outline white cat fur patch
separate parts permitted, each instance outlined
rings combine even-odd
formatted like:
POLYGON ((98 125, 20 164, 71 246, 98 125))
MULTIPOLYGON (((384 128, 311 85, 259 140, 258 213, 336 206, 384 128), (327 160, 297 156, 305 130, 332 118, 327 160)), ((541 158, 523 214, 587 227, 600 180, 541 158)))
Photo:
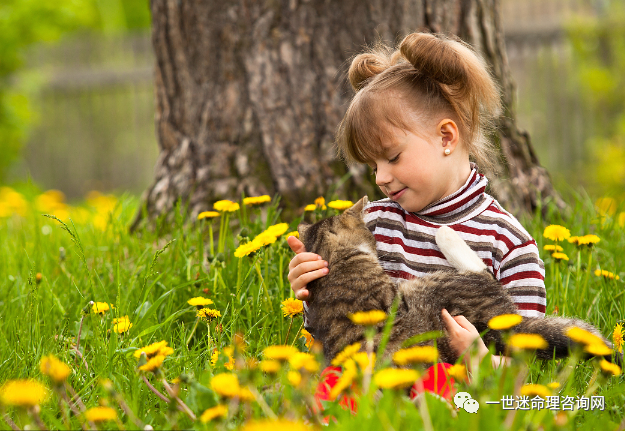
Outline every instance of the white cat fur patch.
POLYGON ((479 257, 454 230, 446 226, 441 226, 437 231, 435 237, 436 243, 451 265, 459 271, 481 272, 487 269, 486 265, 479 257))

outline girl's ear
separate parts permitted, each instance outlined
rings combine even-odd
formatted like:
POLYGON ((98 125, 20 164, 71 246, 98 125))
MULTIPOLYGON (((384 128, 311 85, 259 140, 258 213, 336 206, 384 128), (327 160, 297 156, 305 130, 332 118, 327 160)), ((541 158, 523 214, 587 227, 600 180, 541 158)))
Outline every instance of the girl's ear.
POLYGON ((445 150, 449 149, 451 153, 455 150, 459 140, 459 132, 458 128, 456 124, 453 120, 449 119, 444 119, 440 121, 437 127, 437 132, 440 137, 441 141, 442 147, 445 150))

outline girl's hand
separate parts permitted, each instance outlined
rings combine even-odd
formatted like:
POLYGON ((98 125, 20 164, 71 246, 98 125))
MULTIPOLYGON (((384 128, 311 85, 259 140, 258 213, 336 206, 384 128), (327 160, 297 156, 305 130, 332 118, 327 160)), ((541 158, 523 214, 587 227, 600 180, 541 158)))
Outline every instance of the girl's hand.
POLYGON ((442 311, 442 317, 448 331, 450 340, 450 344, 455 353, 459 356, 469 349, 477 339, 477 350, 478 359, 481 360, 489 352, 474 325, 473 325, 462 315, 452 317, 445 308, 442 311))
POLYGON ((287 237, 287 243, 296 255, 289 263, 289 270, 288 279, 297 299, 302 300, 306 300, 309 296, 309 291, 306 289, 307 283, 326 275, 329 271, 327 267, 328 263, 322 259, 318 254, 306 252, 304 244, 294 236, 287 237))

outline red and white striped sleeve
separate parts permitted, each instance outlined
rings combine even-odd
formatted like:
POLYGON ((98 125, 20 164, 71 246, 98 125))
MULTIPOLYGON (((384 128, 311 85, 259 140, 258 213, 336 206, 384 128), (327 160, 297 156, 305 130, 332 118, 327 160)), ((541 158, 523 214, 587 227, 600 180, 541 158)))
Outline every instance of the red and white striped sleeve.
POLYGON ((497 273, 497 278, 516 304, 520 315, 528 317, 544 317, 546 309, 546 293, 544 281, 545 274, 544 265, 539 255, 535 241, 532 239, 510 249, 503 258, 497 273))

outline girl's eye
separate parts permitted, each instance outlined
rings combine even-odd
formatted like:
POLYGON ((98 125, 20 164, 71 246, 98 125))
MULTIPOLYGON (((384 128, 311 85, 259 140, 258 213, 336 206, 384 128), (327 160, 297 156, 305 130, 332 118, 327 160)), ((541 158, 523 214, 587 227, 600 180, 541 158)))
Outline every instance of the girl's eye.
POLYGON ((391 159, 389 159, 389 163, 393 163, 398 161, 400 153, 399 155, 398 153, 398 155, 391 159))

